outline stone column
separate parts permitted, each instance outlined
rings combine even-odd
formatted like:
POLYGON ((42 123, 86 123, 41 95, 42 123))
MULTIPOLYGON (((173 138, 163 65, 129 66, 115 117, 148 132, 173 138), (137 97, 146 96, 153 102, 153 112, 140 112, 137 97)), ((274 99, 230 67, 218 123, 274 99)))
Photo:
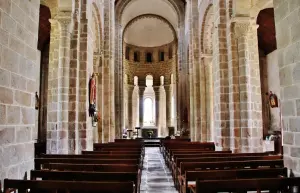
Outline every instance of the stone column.
POLYGON ((156 86, 154 87, 153 87, 155 94, 155 116, 156 126, 158 130, 158 132, 159 130, 161 135, 162 131, 160 129, 160 112, 159 114, 160 110, 160 86, 156 86))
POLYGON ((235 35, 237 40, 238 50, 239 72, 239 79, 240 101, 240 109, 241 113, 240 117, 241 127, 241 152, 256 152, 262 150, 262 137, 263 133, 262 126, 262 111, 261 96, 260 73, 258 52, 257 29, 256 21, 241 19, 235 17, 234 22, 235 35))
POLYGON ((114 140, 115 134, 115 114, 114 110, 115 106, 114 94, 114 72, 115 74, 114 67, 114 56, 115 40, 114 35, 115 37, 114 30, 115 26, 114 21, 115 21, 114 16, 114 2, 110 0, 103 0, 104 8, 103 10, 104 14, 104 50, 103 67, 102 71, 103 73, 102 80, 103 86, 102 99, 103 97, 102 106, 103 104, 102 112, 102 116, 103 138, 103 142, 109 142, 114 140))
POLYGON ((145 87, 143 86, 139 86, 139 124, 141 128, 143 127, 144 117, 144 95, 145 87))
POLYGON ((167 127, 170 127, 171 125, 171 119, 172 111, 171 113, 172 107, 171 109, 172 101, 172 92, 171 94, 172 90, 171 85, 164 85, 165 90, 166 94, 166 119, 167 127))
POLYGON ((71 22, 71 12, 65 12, 63 13, 59 13, 55 18, 50 20, 53 29, 50 33, 54 32, 53 37, 51 37, 50 46, 54 46, 50 50, 49 74, 48 99, 49 99, 48 106, 49 111, 48 112, 48 153, 69 153, 69 149, 73 152, 74 150, 69 148, 69 144, 68 137, 72 138, 74 140, 72 135, 69 136, 68 130, 71 125, 69 125, 69 118, 72 114, 69 110, 69 104, 68 100, 69 96, 69 85, 70 51, 70 43, 71 35, 70 30, 72 29, 71 22))
POLYGON ((133 110, 133 106, 132 99, 134 87, 133 85, 127 85, 128 97, 128 129, 133 129, 131 130, 135 129, 133 127, 133 116, 132 118, 133 112, 132 114, 133 110))
POLYGON ((208 54, 204 55, 202 55, 203 65, 203 66, 205 69, 203 73, 204 73, 205 79, 205 100, 203 101, 205 104, 205 108, 203 111, 204 114, 205 112, 205 117, 203 117, 206 121, 206 141, 210 141, 214 140, 212 138, 214 127, 213 120, 214 122, 213 103, 213 88, 212 69, 212 55, 208 54))

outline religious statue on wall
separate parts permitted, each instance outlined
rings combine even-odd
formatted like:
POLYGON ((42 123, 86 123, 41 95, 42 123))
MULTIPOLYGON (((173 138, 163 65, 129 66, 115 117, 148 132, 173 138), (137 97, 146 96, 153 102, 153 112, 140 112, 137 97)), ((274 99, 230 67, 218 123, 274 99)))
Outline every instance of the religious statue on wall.
POLYGON ((89 84, 89 115, 90 117, 94 117, 96 112, 96 78, 95 73, 93 73, 90 79, 89 84))
POLYGON ((276 94, 272 93, 272 91, 270 91, 269 98, 270 107, 273 108, 277 108, 278 106, 278 99, 276 94))

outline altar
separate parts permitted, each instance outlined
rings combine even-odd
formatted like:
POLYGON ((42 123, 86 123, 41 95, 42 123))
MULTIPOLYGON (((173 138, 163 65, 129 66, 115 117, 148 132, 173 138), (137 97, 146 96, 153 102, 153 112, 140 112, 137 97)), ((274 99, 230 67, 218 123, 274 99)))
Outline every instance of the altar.
POLYGON ((158 136, 158 131, 157 127, 142 127, 141 130, 141 134, 142 138, 146 139, 149 138, 149 132, 153 131, 152 132, 151 138, 157 138, 158 136))

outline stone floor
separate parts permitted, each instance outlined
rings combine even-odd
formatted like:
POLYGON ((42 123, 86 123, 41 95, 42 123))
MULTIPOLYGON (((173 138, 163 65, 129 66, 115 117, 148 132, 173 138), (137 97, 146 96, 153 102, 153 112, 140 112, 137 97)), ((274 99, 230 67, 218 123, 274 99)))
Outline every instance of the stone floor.
POLYGON ((175 189, 171 174, 169 170, 166 166, 162 155, 158 147, 146 147, 145 150, 144 167, 142 172, 142 176, 140 192, 143 193, 177 193, 176 189, 175 189))

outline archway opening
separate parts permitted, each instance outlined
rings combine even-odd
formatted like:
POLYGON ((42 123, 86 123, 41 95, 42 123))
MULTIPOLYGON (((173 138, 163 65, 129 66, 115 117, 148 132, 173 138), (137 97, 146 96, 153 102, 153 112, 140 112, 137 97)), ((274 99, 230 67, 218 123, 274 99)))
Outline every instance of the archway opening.
POLYGON ((49 21, 50 18, 51 20, 51 13, 49 7, 48 7, 44 5, 40 5, 39 25, 38 44, 38 50, 39 50, 41 54, 40 63, 40 88, 38 93, 37 93, 39 100, 36 100, 36 105, 38 109, 38 140, 37 138, 38 143, 46 143, 47 139, 47 111, 48 89, 48 81, 49 69, 50 37, 51 25, 49 21))
POLYGON ((261 84, 262 111, 263 123, 263 136, 264 138, 269 135, 270 132, 274 130, 278 130, 280 126, 279 119, 279 111, 270 109, 269 100, 269 95, 271 91, 279 95, 279 90, 280 86, 278 78, 279 74, 279 71, 277 63, 274 59, 277 53, 276 51, 277 47, 275 25, 274 12, 274 8, 268 8, 260 11, 257 18, 257 23, 259 26, 257 30, 258 41, 259 57, 260 74, 261 84))

